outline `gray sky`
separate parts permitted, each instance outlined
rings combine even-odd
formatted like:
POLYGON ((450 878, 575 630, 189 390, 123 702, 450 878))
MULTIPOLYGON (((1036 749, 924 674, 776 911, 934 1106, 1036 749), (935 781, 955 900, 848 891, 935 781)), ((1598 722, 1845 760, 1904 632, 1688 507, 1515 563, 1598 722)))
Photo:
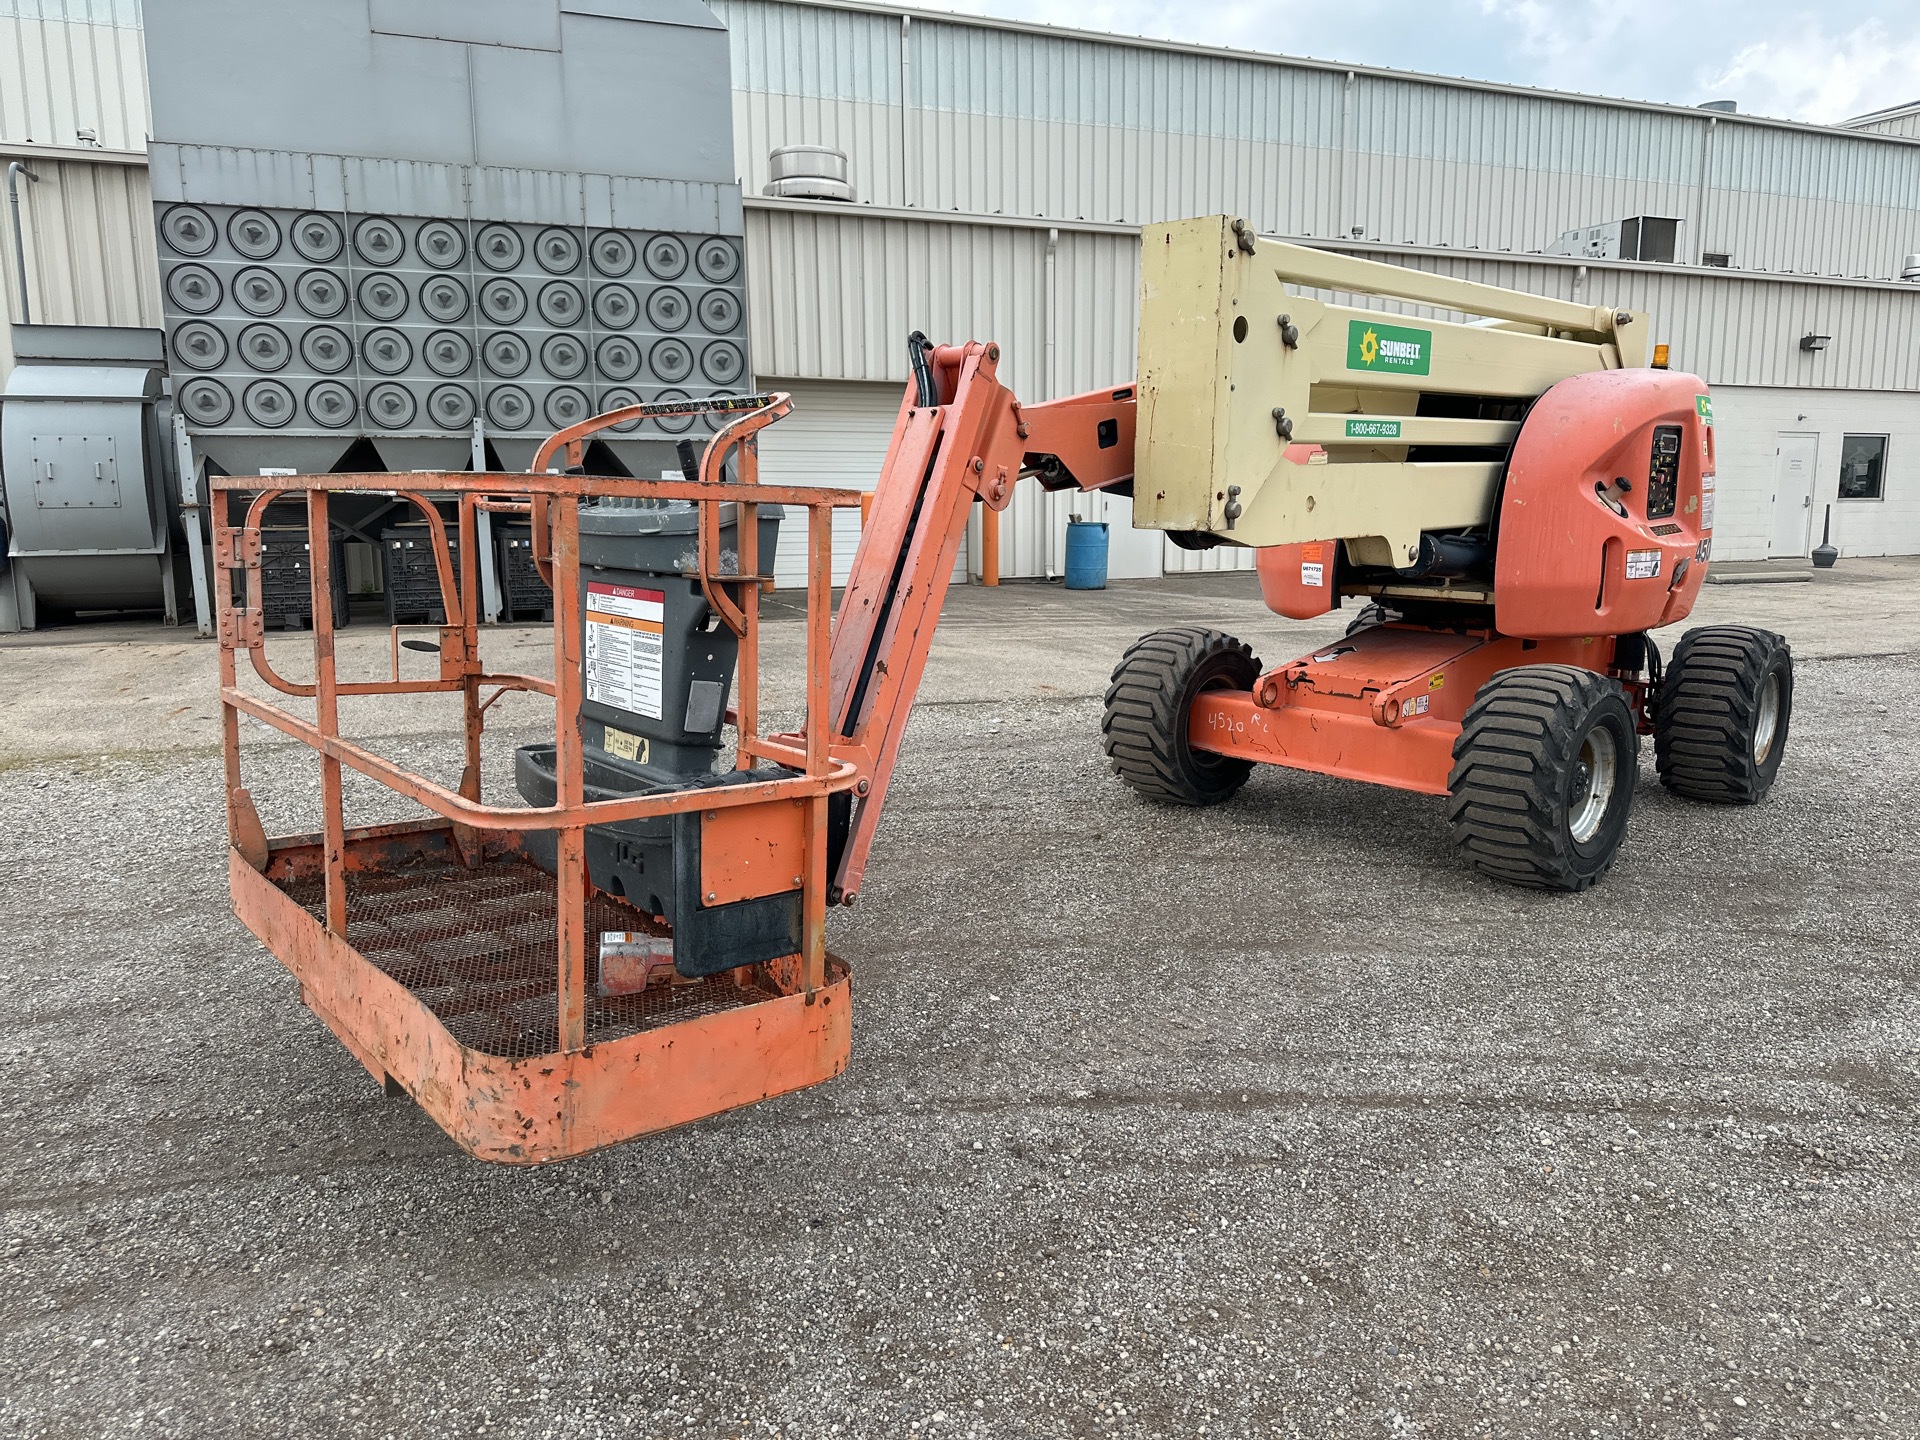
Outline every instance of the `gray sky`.
POLYGON ((1920 0, 1832 0, 1816 7, 1790 0, 1317 0, 1219 0, 1212 4, 1169 0, 922 0, 938 7, 1121 33, 1679 104, 1731 98, 1746 112, 1825 123, 1920 99, 1920 0))

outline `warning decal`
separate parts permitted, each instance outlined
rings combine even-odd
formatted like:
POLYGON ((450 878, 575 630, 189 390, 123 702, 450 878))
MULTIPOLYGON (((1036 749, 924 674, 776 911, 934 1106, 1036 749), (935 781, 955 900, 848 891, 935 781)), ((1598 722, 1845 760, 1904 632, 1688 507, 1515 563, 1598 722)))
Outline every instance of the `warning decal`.
POLYGON ((1661 551, 1656 550, 1636 550, 1627 552, 1626 563, 1626 578, 1630 580, 1656 578, 1660 572, 1661 551))
POLYGON ((664 592, 593 582, 587 586, 585 624, 585 698, 654 719, 661 719, 664 592))

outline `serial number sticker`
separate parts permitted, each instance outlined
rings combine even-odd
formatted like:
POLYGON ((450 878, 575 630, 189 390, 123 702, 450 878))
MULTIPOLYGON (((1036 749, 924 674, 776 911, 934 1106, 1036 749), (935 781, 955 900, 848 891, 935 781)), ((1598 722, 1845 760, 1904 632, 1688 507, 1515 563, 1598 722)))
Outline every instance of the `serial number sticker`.
POLYGON ((1301 582, 1304 586, 1317 587, 1324 587, 1324 563, 1310 562, 1303 562, 1301 566, 1301 582))
POLYGON ((1630 580, 1656 578, 1660 572, 1661 553, 1658 549, 1628 551, 1626 559, 1626 578, 1630 580))
POLYGON ((621 758, 646 764, 649 759, 650 743, 648 739, 609 726, 605 727, 603 747, 608 753, 621 758))
POLYGON ((664 592, 591 581, 587 587, 585 610, 585 698, 654 719, 662 717, 662 680, 664 592))

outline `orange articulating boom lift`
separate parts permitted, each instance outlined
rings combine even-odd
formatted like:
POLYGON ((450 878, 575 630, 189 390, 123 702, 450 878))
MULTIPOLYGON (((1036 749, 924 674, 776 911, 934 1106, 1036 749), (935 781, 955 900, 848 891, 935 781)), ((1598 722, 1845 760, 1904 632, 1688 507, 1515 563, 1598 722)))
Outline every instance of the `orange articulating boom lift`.
POLYGON ((525 473, 218 477, 215 533, 231 881, 236 912, 298 978, 304 1000, 389 1091, 409 1093, 470 1154, 515 1164, 556 1160, 820 1082, 845 1068, 850 1037, 848 968, 826 950, 826 909, 857 897, 894 762, 973 505, 1004 510, 1018 481, 1132 495, 1134 521, 1188 547, 1252 547, 1264 597, 1278 614, 1310 620, 1356 596, 1367 604, 1343 640, 1268 670, 1233 636, 1192 627, 1147 635, 1121 658, 1105 703, 1104 745, 1120 778, 1151 801, 1202 806, 1227 799, 1260 761, 1441 795, 1461 854, 1484 874, 1528 886, 1582 890, 1606 873, 1624 834, 1643 733, 1671 790, 1702 801, 1751 804, 1766 793, 1784 753, 1792 696, 1792 659, 1780 636, 1728 625, 1690 631, 1666 666, 1646 632, 1687 616, 1709 560, 1714 490, 1713 409, 1703 381, 1644 361, 1643 319, 1261 240, 1241 222, 1215 216, 1144 231, 1138 384, 1024 407, 999 380, 997 345, 909 343, 912 373, 837 616, 830 591, 831 511, 861 505, 858 492, 759 483, 755 434, 792 408, 784 395, 636 405, 558 432, 525 473), (314 604, 313 681, 289 681, 267 661, 261 610, 260 519, 271 501, 305 497, 315 601, 329 593, 328 497, 379 491, 420 510, 434 536, 445 614, 432 678, 388 677, 340 678, 329 603, 314 604), (475 542, 479 515, 526 514, 554 597, 553 678, 487 671, 480 658, 475 542), (771 568, 775 505, 807 512, 806 714, 799 732, 761 733, 758 602, 771 568), (343 701, 391 694, 445 694, 463 707, 464 765, 453 787, 408 771, 341 733, 343 701), (268 839, 241 766, 243 714, 311 746, 319 760, 322 830, 268 839), (585 476, 581 457, 593 432, 639 419, 703 413, 720 428, 680 481, 585 476), (520 806, 483 799, 481 744, 487 710, 509 690, 552 696, 556 738, 516 756, 520 806), (347 768, 426 808, 428 820, 348 828, 341 803, 347 768), (1391 316, 1314 297, 1377 295, 1418 309, 1391 316), (457 511, 457 574, 442 505, 457 511), (261 684, 240 685, 242 653, 261 684))

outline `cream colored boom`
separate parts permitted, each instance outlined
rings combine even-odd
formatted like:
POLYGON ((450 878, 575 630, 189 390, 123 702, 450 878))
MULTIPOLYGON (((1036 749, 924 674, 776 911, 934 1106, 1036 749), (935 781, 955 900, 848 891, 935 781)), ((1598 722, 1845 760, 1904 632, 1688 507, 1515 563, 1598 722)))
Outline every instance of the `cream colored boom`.
POLYGON ((1143 528, 1206 532, 1252 546, 1340 539, 1358 563, 1402 566, 1417 555, 1420 532, 1482 525, 1490 516, 1500 465, 1480 459, 1408 463, 1409 446, 1482 446, 1510 442, 1516 422, 1418 417, 1423 391, 1529 400, 1570 375, 1646 363, 1646 318, 1634 312, 1581 305, 1259 238, 1242 221, 1213 216, 1145 227, 1142 252, 1134 525, 1143 528), (1381 297, 1486 318, 1473 323, 1428 320, 1326 303, 1289 291, 1290 286, 1381 297), (1309 464, 1286 460, 1289 444, 1325 447, 1309 464))

